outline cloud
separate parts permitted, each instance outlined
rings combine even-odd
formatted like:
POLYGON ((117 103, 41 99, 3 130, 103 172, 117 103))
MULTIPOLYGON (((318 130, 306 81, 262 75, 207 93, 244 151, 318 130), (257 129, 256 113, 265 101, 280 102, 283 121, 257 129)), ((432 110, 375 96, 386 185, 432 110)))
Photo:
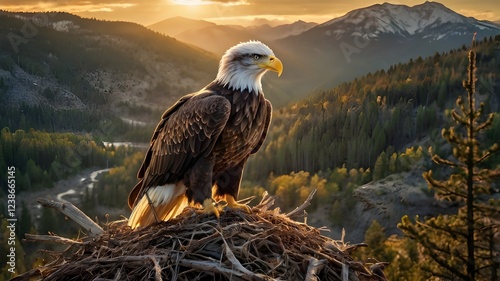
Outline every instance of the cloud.
POLYGON ((172 0, 173 3, 179 5, 188 5, 192 6, 197 5, 201 5, 218 4, 224 6, 232 6, 249 5, 248 0, 172 0))
POLYGON ((133 7, 137 5, 138 4, 132 3, 114 3, 110 4, 105 4, 93 5, 94 7, 87 10, 90 12, 112 12, 116 10, 117 9, 123 9, 133 7))
MULTIPOLYGON (((19 0, 21 1, 13 0, 2 0, 0 6, 24 5, 34 5, 38 4, 43 5, 56 5, 61 6, 70 5, 74 6, 81 5, 87 5, 108 4, 113 4, 119 2, 116 0, 80 0, 74 1, 52 0, 19 0)), ((136 2, 136 4, 140 4, 142 2, 137 0, 133 0, 130 2, 136 2)))
POLYGON ((490 10, 484 11, 480 11, 464 9, 457 11, 461 14, 469 17, 473 17, 480 20, 494 20, 498 19, 498 15, 494 15, 496 14, 494 12, 490 10))
POLYGON ((76 1, 72 2, 64 1, 18 1, 4 0, 2 4, 0 4, 0 9, 18 11, 64 11, 72 13, 89 12, 114 12, 121 9, 125 9, 137 6, 139 3, 124 2, 126 3, 118 3, 116 1, 97 1, 94 3, 91 1, 76 1))
MULTIPOLYGON (((280 19, 294 20, 301 19, 320 22, 340 16, 352 10, 373 5, 374 1, 364 0, 334 1, 330 0, 197 0, 76 0, 71 1, 55 0, 0 0, 0 9, 16 11, 64 11, 78 14, 83 16, 119 20, 133 21, 143 23, 147 22, 152 23, 169 17, 178 16, 205 19, 225 19, 243 17, 264 17, 270 19, 280 19)), ((472 1, 440 0, 444 5, 467 16, 472 16, 479 19, 495 20, 500 18, 500 6, 496 4, 499 0, 482 0, 472 1)), ((390 3, 412 6, 420 4, 425 0, 394 0, 390 3)))
MULTIPOLYGON (((234 16, 252 16, 275 15, 281 16, 296 15, 308 15, 317 14, 321 15, 330 14, 338 15, 340 11, 346 12, 350 10, 353 4, 354 5, 360 4, 356 8, 367 6, 368 5, 363 5, 364 0, 355 0, 345 3, 334 3, 330 0, 312 0, 310 1, 298 0, 218 0, 200 0, 201 2, 213 4, 219 4, 221 9, 225 9, 234 16)), ((183 0, 187 2, 191 0, 183 0)))
MULTIPOLYGON (((374 1, 362 0, 339 1, 323 0, 312 0, 308 1, 300 0, 246 0, 247 5, 241 6, 225 7, 221 4, 219 11, 224 11, 218 13, 225 17, 230 16, 236 17, 239 16, 254 16, 269 15, 289 17, 296 17, 307 16, 311 18, 315 16, 322 19, 341 16, 352 10, 367 7, 373 5, 374 1)), ((492 20, 500 18, 500 6, 495 3, 499 0, 479 0, 471 2, 464 2, 453 0, 441 0, 440 2, 449 8, 467 16, 472 16, 478 19, 485 19, 492 20)), ((424 0, 394 0, 390 3, 411 6, 423 4, 424 0)), ((225 3, 236 2, 236 0, 199 0, 212 3, 225 3)), ((385 2, 381 0, 379 3, 385 2)))

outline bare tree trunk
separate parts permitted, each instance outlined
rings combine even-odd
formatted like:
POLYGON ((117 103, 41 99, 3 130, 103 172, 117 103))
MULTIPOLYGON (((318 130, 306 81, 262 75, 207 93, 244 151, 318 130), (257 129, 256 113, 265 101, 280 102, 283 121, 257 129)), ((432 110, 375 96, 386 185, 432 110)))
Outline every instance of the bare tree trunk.
POLYGON ((472 51, 469 52, 469 66, 467 86, 469 107, 468 122, 468 148, 469 150, 467 154, 467 197, 466 201, 467 209, 467 272, 468 280, 473 281, 475 280, 475 267, 474 244, 474 212, 473 208, 474 196, 473 190, 474 184, 473 180, 474 170, 474 126, 475 113, 473 96, 475 89, 475 77, 474 73, 475 67, 475 53, 472 51))

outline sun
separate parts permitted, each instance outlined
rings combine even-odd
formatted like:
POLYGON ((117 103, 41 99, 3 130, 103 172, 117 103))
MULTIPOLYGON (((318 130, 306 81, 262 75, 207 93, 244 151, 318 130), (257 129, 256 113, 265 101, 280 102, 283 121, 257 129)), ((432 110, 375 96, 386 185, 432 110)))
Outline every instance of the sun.
POLYGON ((173 0, 171 1, 178 5, 195 6, 207 4, 207 2, 211 2, 210 1, 196 0, 173 0))

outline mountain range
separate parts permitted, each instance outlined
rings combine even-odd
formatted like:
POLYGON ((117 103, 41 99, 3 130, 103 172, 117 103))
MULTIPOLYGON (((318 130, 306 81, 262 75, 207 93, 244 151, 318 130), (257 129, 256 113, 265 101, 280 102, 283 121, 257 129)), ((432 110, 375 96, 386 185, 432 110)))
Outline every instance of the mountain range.
POLYGON ((4 105, 17 106, 24 104, 35 106, 42 104, 58 109, 90 110, 96 108, 127 118, 146 120, 144 116, 127 116, 131 113, 144 112, 144 108, 161 111, 182 95, 199 89, 216 76, 218 59, 224 50, 238 42, 253 39, 261 40, 270 46, 286 66, 280 79, 267 75, 263 81, 265 92, 276 108, 303 98, 316 89, 327 89, 364 74, 388 68, 392 65, 470 44, 474 32, 479 39, 500 34, 500 27, 494 23, 463 16, 436 2, 426 2, 412 7, 383 3, 352 11, 341 17, 319 24, 300 21, 288 24, 274 25, 267 24, 251 26, 221 25, 209 22, 178 17, 168 19, 148 27, 126 22, 113 22, 88 19, 65 13, 22 13, 0 12, 0 36, 11 39, 0 41, 0 98, 4 105), (34 34, 23 35, 28 26, 35 26, 34 34), (118 104, 127 108, 125 115, 118 104), (13 38, 18 40, 18 46, 12 42, 13 38))
MULTIPOLYGON (((226 49, 233 44, 250 39, 262 40, 271 47, 284 63, 285 69, 281 80, 272 79, 273 92, 281 102, 299 99, 312 90, 330 88, 342 82, 349 81, 358 76, 381 69, 386 69, 395 64, 445 51, 465 45, 470 45, 475 32, 478 39, 500 34, 500 25, 463 16, 436 2, 426 2, 412 7, 387 3, 374 5, 352 11, 343 16, 318 25, 313 23, 297 22, 291 24, 272 27, 268 26, 247 27, 218 25, 200 21, 194 21, 193 27, 176 34, 168 34, 180 40, 197 46, 220 55, 226 49)), ((165 34, 176 26, 176 20, 182 24, 187 21, 178 19, 167 20, 170 29, 162 28, 157 24, 148 27, 165 34)))
POLYGON ((319 88, 329 88, 342 82, 349 81, 358 76, 381 69, 387 69, 392 65, 402 62, 439 53, 465 45, 470 46, 473 36, 476 31, 478 39, 500 34, 500 27, 492 23, 465 17, 436 2, 427 2, 411 7, 384 3, 352 11, 343 16, 324 23, 295 36, 291 36, 277 41, 276 45, 279 50, 284 49, 293 54, 303 54, 299 57, 293 55, 292 64, 293 68, 289 73, 294 82, 303 85, 311 84, 319 88), (299 70, 306 67, 306 71, 299 70))
POLYGON ((300 21, 300 20, 290 24, 283 24, 276 26, 271 26, 270 24, 254 25, 245 27, 237 25, 220 25, 204 20, 197 20, 181 17, 173 17, 148 26, 148 28, 168 36, 174 37, 182 41, 199 47, 206 50, 214 53, 219 56, 223 54, 228 48, 240 42, 251 40, 272 41, 299 34, 317 25, 317 23, 300 21))

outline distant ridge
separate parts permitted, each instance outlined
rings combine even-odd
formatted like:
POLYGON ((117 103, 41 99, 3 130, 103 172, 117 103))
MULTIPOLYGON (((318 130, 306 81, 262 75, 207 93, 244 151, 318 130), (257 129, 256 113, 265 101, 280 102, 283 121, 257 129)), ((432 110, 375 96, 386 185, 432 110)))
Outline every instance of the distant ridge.
POLYGON ((179 34, 185 32, 189 30, 195 30, 203 28, 212 26, 216 26, 216 24, 208 21, 191 19, 183 17, 173 17, 161 21, 151 25, 147 26, 148 28, 161 33, 175 38, 179 34))
POLYGON ((267 43, 293 35, 297 35, 317 25, 317 23, 300 21, 301 20, 289 24, 271 25, 271 21, 262 20, 256 20, 256 23, 264 22, 264 24, 260 24, 248 26, 216 24, 208 21, 191 19, 183 17, 172 17, 148 26, 148 28, 161 33, 178 39, 184 42, 194 45, 218 55, 222 55, 228 48, 240 42, 250 40, 260 40, 267 43))

